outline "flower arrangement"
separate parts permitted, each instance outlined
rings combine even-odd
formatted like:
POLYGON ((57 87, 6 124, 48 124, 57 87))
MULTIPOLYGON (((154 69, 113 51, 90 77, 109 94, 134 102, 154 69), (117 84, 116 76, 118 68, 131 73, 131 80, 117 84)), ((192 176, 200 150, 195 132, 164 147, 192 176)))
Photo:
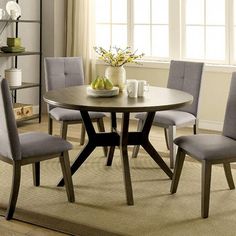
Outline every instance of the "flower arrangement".
POLYGON ((127 47, 124 49, 116 47, 110 47, 109 51, 101 47, 94 47, 95 52, 99 55, 99 59, 103 60, 103 61, 111 66, 116 67, 120 67, 127 63, 133 63, 140 64, 135 60, 142 58, 144 55, 144 53, 138 54, 136 56, 137 50, 134 52, 132 52, 130 47, 127 47))

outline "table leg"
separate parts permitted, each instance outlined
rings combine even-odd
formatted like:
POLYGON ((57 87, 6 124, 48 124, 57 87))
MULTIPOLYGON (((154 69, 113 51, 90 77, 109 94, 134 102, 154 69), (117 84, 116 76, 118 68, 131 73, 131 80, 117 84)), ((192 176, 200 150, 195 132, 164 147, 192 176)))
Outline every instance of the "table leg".
MULTIPOLYGON (((88 137, 88 141, 84 148, 82 150, 77 156, 74 162, 71 167, 71 174, 73 175, 88 157, 96 147, 100 146, 103 147, 109 146, 114 147, 119 145, 120 141, 119 135, 115 132, 105 133, 107 132, 97 133, 96 133, 93 125, 89 116, 88 111, 81 111, 80 110, 83 121, 88 137)), ((63 186, 64 182, 63 177, 58 184, 58 186, 63 186)))
POLYGON ((171 180, 173 175, 173 173, 172 172, 166 164, 158 153, 149 141, 148 141, 141 144, 142 146, 146 151, 152 158, 161 168, 168 176, 171 180))
POLYGON ((120 138, 120 150, 123 166, 123 170, 124 182, 125 186, 127 203, 128 205, 132 205, 134 204, 133 197, 132 185, 131 180, 129 163, 127 146, 128 144, 128 135, 129 121, 129 117, 130 113, 127 112, 122 114, 122 124, 120 138))
MULTIPOLYGON (((87 111, 81 111, 81 114, 83 121, 85 127, 88 135, 88 141, 87 143, 80 153, 79 153, 71 167, 71 174, 72 176, 83 163, 88 157, 96 147, 96 143, 94 142, 96 135, 95 130, 92 123, 88 113, 87 111)), ((64 186, 64 179, 62 178, 59 182, 57 186, 64 186)))
POLYGON ((171 180, 173 175, 173 174, 169 167, 167 165, 163 160, 156 150, 150 142, 148 137, 149 135, 152 124, 155 114, 155 112, 148 112, 141 132, 142 134, 143 139, 141 144, 142 146, 146 151, 161 168, 170 178, 171 180))
MULTIPOLYGON (((71 174, 72 176, 83 163, 85 161, 95 148, 96 146, 91 144, 89 141, 82 150, 77 156, 71 167, 71 174)), ((57 186, 64 186, 64 179, 62 178, 59 182, 57 186)))
MULTIPOLYGON (((111 146, 109 149, 109 151, 107 157, 107 164, 105 165, 110 166, 112 165, 112 163, 115 149, 115 146, 111 146)), ((111 132, 113 132, 117 130, 117 129, 116 113, 115 112, 111 112, 111 132)))

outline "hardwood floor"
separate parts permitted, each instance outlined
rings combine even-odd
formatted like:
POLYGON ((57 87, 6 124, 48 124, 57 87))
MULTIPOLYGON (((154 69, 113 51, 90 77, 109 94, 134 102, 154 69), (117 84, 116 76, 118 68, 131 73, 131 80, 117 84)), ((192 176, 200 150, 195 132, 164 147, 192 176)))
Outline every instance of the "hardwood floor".
MULTIPOLYGON (((25 235, 47 235, 49 236, 54 235, 58 236, 63 235, 67 235, 61 233, 40 227, 15 220, 6 221, 4 217, 0 216, 0 235, 14 235, 18 236, 25 235)), ((33 121, 29 121, 26 123, 19 125, 19 131, 20 133, 24 132, 33 131, 47 132, 47 117, 43 116, 41 124, 37 123, 37 120, 33 121)), ((162 140, 160 145, 165 148, 165 144, 164 133, 162 129, 155 127, 153 127, 150 134, 150 139, 153 139, 154 142, 161 139, 162 140)), ((78 136, 80 138, 80 127, 74 128, 76 125, 73 125, 73 128, 68 128, 68 139, 72 141, 76 141, 78 136)), ((191 129, 185 128, 177 131, 177 135, 188 134, 192 133, 191 129)), ((137 121, 130 121, 130 129, 136 130, 137 125, 137 121)), ((104 120, 105 122, 105 126, 106 130, 110 130, 110 123, 108 117, 104 120)), ((54 134, 59 134, 59 128, 58 124, 54 121, 54 134)), ((119 127, 119 121, 118 124, 119 127)))

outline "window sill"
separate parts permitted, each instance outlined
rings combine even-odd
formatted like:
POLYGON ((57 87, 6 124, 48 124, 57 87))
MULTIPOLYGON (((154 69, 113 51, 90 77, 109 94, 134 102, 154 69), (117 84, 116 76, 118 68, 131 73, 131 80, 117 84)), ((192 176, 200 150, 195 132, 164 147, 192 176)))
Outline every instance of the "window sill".
MULTIPOLYGON (((168 61, 149 61, 145 60, 147 61, 140 61, 141 65, 137 64, 126 64, 125 67, 130 67, 143 68, 162 69, 169 69, 170 62, 168 61)), ((204 71, 209 72, 213 72, 230 73, 236 71, 236 66, 228 65, 221 65, 205 63, 204 67, 204 71)), ((107 65, 102 61, 100 60, 96 60, 96 64, 103 65, 107 65)))

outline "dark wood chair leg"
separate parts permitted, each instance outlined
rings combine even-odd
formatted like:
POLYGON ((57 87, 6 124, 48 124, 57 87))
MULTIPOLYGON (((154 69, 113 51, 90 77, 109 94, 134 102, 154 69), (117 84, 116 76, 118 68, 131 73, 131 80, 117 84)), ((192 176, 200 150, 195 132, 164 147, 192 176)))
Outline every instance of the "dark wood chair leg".
POLYGON ((171 194, 172 194, 176 193, 180 177, 182 170, 183 165, 185 158, 185 154, 182 149, 178 148, 178 152, 177 153, 175 166, 174 170, 173 177, 171 185, 171 189, 170 190, 171 194))
POLYGON ((65 184, 68 200, 70 202, 74 202, 75 200, 73 184, 72 179, 70 167, 68 152, 66 151, 64 152, 63 153, 61 157, 60 155, 60 162, 63 175, 63 177, 65 184))
POLYGON ((167 128, 164 128, 164 132, 166 144, 168 150, 170 150, 169 145, 169 140, 168 135, 167 128))
MULTIPOLYGON (((103 118, 101 118, 97 120, 97 125, 99 132, 105 132, 104 121, 103 123, 103 118)), ((104 155, 107 156, 108 150, 108 148, 107 147, 103 147, 104 155)))
MULTIPOLYGON (((133 149, 132 156, 132 158, 137 158, 138 153, 140 148, 140 145, 135 145, 133 149)), ((141 131, 143 126, 143 121, 140 119, 138 122, 138 124, 137 131, 141 131)))
POLYGON ((232 175, 230 163, 223 163, 223 167, 224 167, 225 174, 228 184, 228 185, 231 190, 234 189, 235 189, 235 187, 232 175))
POLYGON ((195 124, 193 126, 193 132, 195 136, 198 132, 198 122, 199 122, 197 118, 195 121, 195 124))
MULTIPOLYGON (((106 165, 109 166, 113 165, 112 164, 113 159, 115 150, 115 146, 111 146, 109 149, 107 156, 107 161, 106 165)), ((112 112, 111 113, 111 132, 117 132, 117 124, 116 113, 112 112)))
POLYGON ((61 128, 60 133, 62 138, 65 139, 66 139, 67 135, 67 131, 68 125, 66 122, 62 121, 61 124, 61 128))
POLYGON ((81 132, 80 141, 80 145, 84 145, 85 141, 85 128, 83 122, 81 125, 81 132))
POLYGON ((203 162, 202 160, 202 185, 201 202, 201 214, 202 218, 207 218, 209 213, 209 209, 210 195, 210 191, 211 177, 211 173, 212 167, 211 163, 208 162, 204 160, 203 162))
POLYGON ((176 153, 176 144, 175 146, 174 141, 176 134, 176 126, 169 126, 168 129, 169 146, 170 154, 170 168, 174 168, 175 159, 176 153))
POLYGON ((18 196, 20 184, 21 174, 21 164, 19 162, 15 161, 13 164, 13 172, 12 183, 10 196, 9 201, 9 203, 5 217, 7 221, 8 220, 12 219, 15 209, 18 196))
POLYGON ((48 134, 52 135, 53 131, 53 120, 50 116, 49 114, 48 117, 48 134))
POLYGON ((40 184, 40 162, 37 162, 32 164, 33 176, 33 182, 34 186, 39 186, 40 184))
POLYGON ((106 165, 109 166, 113 165, 112 164, 114 154, 115 148, 115 146, 111 146, 113 147, 110 147, 108 152, 107 161, 106 165))

